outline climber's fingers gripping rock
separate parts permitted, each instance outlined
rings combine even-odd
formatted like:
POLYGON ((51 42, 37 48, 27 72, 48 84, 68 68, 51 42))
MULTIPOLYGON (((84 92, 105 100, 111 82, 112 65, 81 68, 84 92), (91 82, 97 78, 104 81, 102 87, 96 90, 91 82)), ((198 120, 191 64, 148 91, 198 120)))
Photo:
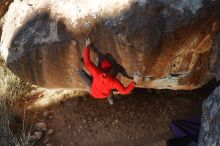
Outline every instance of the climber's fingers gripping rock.
POLYGON ((90 48, 92 43, 90 37, 89 37, 85 39, 86 43, 86 47, 89 47, 90 48))
POLYGON ((133 73, 133 79, 135 83, 136 81, 136 83, 140 80, 141 76, 142 75, 138 72, 134 72, 136 73, 133 73))

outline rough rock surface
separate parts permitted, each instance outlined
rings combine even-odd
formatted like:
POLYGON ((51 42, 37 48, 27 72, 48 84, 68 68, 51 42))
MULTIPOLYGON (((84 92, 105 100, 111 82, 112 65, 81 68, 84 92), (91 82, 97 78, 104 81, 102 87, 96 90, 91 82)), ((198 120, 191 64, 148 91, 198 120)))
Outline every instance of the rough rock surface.
POLYGON ((13 0, 1 0, 0 2, 0 37, 1 39, 2 30, 3 20, 1 20, 1 19, 5 14, 7 12, 8 8, 12 1, 13 0))
POLYGON ((219 60, 220 56, 220 50, 219 52, 220 46, 220 32, 218 32, 215 37, 213 47, 211 51, 211 56, 209 57, 213 58, 209 61, 211 61, 210 64, 210 71, 216 74, 215 75, 215 76, 218 81, 220 80, 220 58, 219 60))
MULTIPOLYGON (((126 77, 125 71, 129 75, 137 71, 141 72, 142 78, 138 85, 139 87, 155 88, 182 89, 189 90, 200 87, 215 77, 215 73, 218 73, 218 67, 214 66, 218 63, 219 58, 217 54, 220 52, 218 48, 219 40, 216 34, 219 31, 220 23, 220 2, 213 0, 132 0, 117 1, 119 0, 93 0, 92 2, 89 0, 80 1, 76 0, 52 0, 48 1, 42 0, 38 1, 32 0, 15 0, 10 6, 3 29, 1 41, 1 53, 6 61, 9 68, 17 75, 23 79, 37 85, 50 88, 83 88, 84 84, 78 75, 78 70, 85 68, 81 61, 83 48, 85 43, 84 38, 89 35, 102 53, 110 53, 120 66, 114 64, 114 71, 123 74, 118 77, 126 84, 131 81, 126 77)), ((92 58, 95 63, 98 59, 96 53, 92 53, 92 58)))
POLYGON ((220 86, 213 91, 213 92, 203 103, 203 108, 202 121, 200 133, 199 140, 199 146, 218 146, 220 145, 220 141, 219 137, 220 133, 220 123, 219 125, 220 119, 220 113, 219 115, 220 109, 220 86))

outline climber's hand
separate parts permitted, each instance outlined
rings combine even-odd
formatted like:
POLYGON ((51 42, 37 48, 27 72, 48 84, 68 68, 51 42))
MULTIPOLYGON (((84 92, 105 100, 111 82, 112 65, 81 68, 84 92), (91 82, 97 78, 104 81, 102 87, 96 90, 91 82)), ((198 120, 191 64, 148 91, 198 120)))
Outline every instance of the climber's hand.
POLYGON ((133 75, 133 79, 135 83, 136 81, 136 83, 140 80, 141 76, 142 75, 138 72, 135 72, 133 75))
POLYGON ((88 38, 90 37, 86 38, 86 47, 91 47, 92 43, 90 38, 88 38))

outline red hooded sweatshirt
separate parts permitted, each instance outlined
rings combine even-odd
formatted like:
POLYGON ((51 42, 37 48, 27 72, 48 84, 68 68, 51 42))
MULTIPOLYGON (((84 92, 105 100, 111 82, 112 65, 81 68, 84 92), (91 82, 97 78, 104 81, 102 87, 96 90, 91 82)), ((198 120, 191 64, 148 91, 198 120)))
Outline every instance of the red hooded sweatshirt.
POLYGON ((90 48, 86 47, 85 49, 84 47, 84 63, 86 67, 91 74, 93 78, 93 81, 91 91, 91 95, 95 98, 101 99, 106 98, 111 94, 113 88, 117 90, 122 94, 127 94, 133 90, 135 86, 135 82, 132 82, 125 88, 122 84, 118 79, 114 77, 109 74, 102 71, 90 60, 90 48))

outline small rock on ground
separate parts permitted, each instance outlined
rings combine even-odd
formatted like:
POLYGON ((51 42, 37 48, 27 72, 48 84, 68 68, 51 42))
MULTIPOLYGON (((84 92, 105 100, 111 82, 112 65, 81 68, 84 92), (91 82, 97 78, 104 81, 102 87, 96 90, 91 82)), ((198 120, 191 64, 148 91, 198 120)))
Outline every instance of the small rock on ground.
POLYGON ((50 135, 54 133, 54 130, 53 129, 49 129, 47 132, 47 135, 50 135))
POLYGON ((36 129, 42 131, 47 131, 47 127, 45 123, 36 123, 35 126, 36 129))
POLYGON ((29 142, 33 142, 37 140, 37 137, 34 135, 30 135, 29 140, 29 142))
POLYGON ((42 131, 36 131, 38 132, 34 132, 34 134, 38 140, 39 139, 42 137, 43 133, 42 131))

